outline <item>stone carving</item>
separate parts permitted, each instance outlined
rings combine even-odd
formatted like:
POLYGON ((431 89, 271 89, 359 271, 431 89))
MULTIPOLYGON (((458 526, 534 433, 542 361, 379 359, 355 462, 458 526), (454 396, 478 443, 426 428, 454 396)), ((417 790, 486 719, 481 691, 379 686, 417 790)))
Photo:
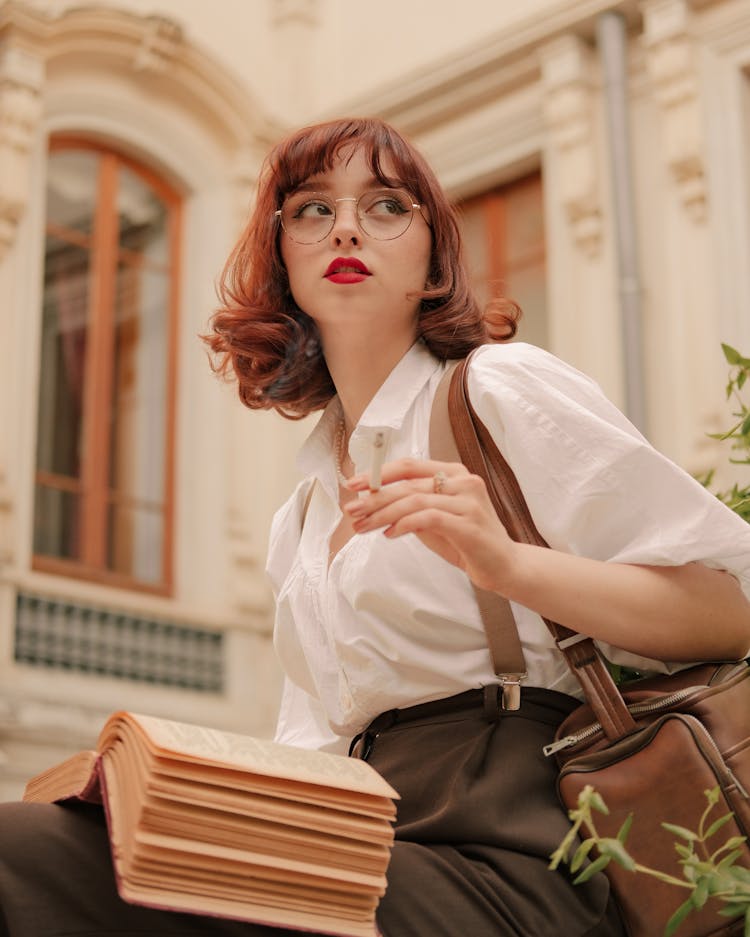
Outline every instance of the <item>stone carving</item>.
POLYGON ((643 38, 649 71, 653 84, 656 101, 661 105, 663 116, 661 123, 665 159, 679 190, 680 198, 690 217, 699 222, 705 220, 707 208, 707 193, 704 156, 702 144, 703 130, 700 111, 699 84, 694 55, 693 40, 689 31, 689 6, 686 0, 643 0, 644 28, 643 38))
POLYGON ((602 237, 602 210, 595 141, 595 112, 596 98, 593 77, 593 51, 581 38, 573 36, 564 36, 541 49, 542 80, 544 87, 544 115, 558 172, 558 191, 576 243, 587 256, 595 256, 600 252, 602 237))
POLYGON ((31 149, 42 114, 41 91, 44 74, 43 62, 28 51, 14 46, 12 38, 0 33, 0 263, 14 240, 18 223, 25 210, 29 195, 31 149))
POLYGON ((145 21, 145 26, 142 38, 136 52, 133 64, 137 71, 160 73, 165 72, 174 58, 178 48, 183 40, 183 31, 178 23, 168 18, 159 16, 150 16, 145 21))

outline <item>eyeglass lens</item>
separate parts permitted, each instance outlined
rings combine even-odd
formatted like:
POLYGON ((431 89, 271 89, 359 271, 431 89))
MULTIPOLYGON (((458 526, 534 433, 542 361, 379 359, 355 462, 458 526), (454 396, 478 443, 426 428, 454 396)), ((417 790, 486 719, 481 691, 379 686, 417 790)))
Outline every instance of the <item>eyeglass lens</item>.
MULTIPOLYGON (((414 209, 413 198, 406 190, 389 188, 365 192, 356 201, 356 211, 359 224, 365 233, 377 239, 386 240, 397 238, 407 230, 412 220, 414 209)), ((281 210, 281 221, 284 229, 292 239, 300 243, 315 243, 325 238, 333 228, 337 211, 337 202, 355 201, 349 198, 334 200, 320 193, 298 192, 288 197, 281 210)))

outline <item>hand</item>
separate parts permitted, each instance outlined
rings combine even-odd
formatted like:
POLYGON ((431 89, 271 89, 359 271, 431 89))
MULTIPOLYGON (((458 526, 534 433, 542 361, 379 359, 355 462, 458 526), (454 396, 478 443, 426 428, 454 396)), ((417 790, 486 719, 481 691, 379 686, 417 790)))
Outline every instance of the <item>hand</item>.
POLYGON ((412 532, 428 547, 444 559, 463 570, 476 585, 485 589, 501 592, 512 573, 517 548, 497 516, 488 495, 483 478, 470 474, 463 464, 427 460, 403 459, 387 463, 382 470, 383 487, 378 491, 370 491, 368 475, 364 474, 350 478, 347 487, 352 491, 369 493, 347 503, 343 508, 350 516, 356 534, 385 527, 383 534, 391 539, 412 532))

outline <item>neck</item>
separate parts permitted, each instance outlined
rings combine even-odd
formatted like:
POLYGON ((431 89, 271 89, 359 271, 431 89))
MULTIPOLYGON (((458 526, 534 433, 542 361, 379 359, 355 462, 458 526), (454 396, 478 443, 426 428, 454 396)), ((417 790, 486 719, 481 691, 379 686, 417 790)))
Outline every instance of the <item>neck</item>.
POLYGON ((343 339, 328 335, 321 335, 324 355, 343 410, 347 438, 358 422, 366 408, 393 369, 415 341, 413 331, 397 337, 391 334, 372 341, 371 334, 366 341, 354 342, 350 335, 343 339))

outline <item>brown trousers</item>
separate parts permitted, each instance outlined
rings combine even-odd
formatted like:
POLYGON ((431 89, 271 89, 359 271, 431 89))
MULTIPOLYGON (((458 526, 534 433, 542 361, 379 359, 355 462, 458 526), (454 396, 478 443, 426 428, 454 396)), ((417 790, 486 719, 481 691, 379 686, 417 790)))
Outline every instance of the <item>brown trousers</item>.
MULTIPOLYGON (((519 713, 499 715, 495 698, 479 692, 382 715, 359 741, 357 748, 402 794, 387 892, 378 909, 377 924, 385 937, 621 937, 623 931, 603 875, 584 886, 573 886, 564 872, 548 871, 548 856, 565 834, 568 823, 554 796, 554 767, 540 753, 570 704, 566 697, 546 691, 528 690, 519 713)), ((117 896, 102 811, 87 805, 4 804, 0 806, 0 937, 245 937, 285 937, 290 931, 240 922, 160 911, 127 904, 117 896)))

